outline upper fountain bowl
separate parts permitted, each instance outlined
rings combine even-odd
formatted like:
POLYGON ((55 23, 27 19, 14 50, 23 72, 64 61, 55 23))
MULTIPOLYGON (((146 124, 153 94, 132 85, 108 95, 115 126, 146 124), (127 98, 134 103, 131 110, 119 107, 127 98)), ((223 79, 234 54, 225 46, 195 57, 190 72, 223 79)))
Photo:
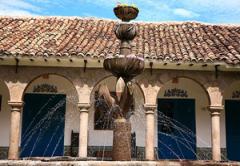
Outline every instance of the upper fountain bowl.
POLYGON ((120 56, 106 58, 104 61, 104 66, 105 70, 109 71, 115 76, 119 78, 120 77, 122 77, 126 82, 131 80, 132 79, 136 76, 142 73, 144 69, 144 62, 143 58, 138 57, 134 55, 130 55, 126 56, 122 55, 118 55, 120 56))
POLYGON ((131 20, 135 19, 138 15, 139 11, 137 7, 133 6, 125 5, 118 5, 118 6, 114 8, 114 12, 116 16, 117 17, 123 21, 125 22, 129 22, 131 20))

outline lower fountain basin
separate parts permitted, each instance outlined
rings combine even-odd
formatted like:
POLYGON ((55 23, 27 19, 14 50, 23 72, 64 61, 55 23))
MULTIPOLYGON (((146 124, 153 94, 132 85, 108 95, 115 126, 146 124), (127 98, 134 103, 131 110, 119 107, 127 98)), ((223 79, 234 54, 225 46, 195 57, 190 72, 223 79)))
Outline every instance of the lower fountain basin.
POLYGON ((38 160, 40 161, 34 160, 0 160, 0 166, 12 165, 21 166, 71 166, 100 166, 104 165, 109 166, 134 166, 138 165, 145 166, 181 166, 185 165, 190 166, 217 166, 228 166, 232 165, 236 166, 240 166, 240 162, 226 162, 228 161, 222 162, 209 161, 201 160, 192 161, 190 160, 173 160, 143 161, 93 161, 44 161, 38 160))
POLYGON ((138 75, 143 72, 144 68, 144 61, 142 58, 135 56, 124 56, 122 57, 115 57, 107 58, 105 59, 103 64, 105 69, 106 70, 110 72, 115 76, 119 78, 120 77, 122 77, 125 81, 129 81, 134 77, 138 75))

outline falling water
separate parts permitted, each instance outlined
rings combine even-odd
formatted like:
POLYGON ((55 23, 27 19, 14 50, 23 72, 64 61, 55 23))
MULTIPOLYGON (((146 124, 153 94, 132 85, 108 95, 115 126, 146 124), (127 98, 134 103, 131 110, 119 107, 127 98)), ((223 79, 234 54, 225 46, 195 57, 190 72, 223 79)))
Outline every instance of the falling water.
MULTIPOLYGON (((209 144, 202 139, 201 140, 201 136, 195 134, 186 126, 172 118, 171 118, 160 112, 157 112, 155 117, 156 117, 158 125, 164 125, 170 129, 177 131, 181 137, 165 133, 157 129, 158 134, 166 135, 170 137, 178 144, 185 147, 195 155, 198 160, 199 157, 194 148, 190 145, 195 143, 188 139, 190 138, 194 138, 199 140, 203 144, 207 146, 209 144)), ((40 131, 36 141, 32 148, 31 155, 34 150, 35 146, 38 142, 38 140, 43 139, 42 136, 41 130, 48 128, 49 122, 53 116, 56 111, 64 104, 64 101, 60 101, 50 110, 48 112, 35 126, 31 126, 36 119, 36 118, 47 105, 47 104, 51 102, 54 98, 50 98, 37 112, 30 123, 26 130, 22 136, 22 141, 26 142, 25 146, 21 148, 21 151, 24 151, 28 143, 32 138, 32 137, 37 131, 37 129, 42 128, 40 131)), ((133 114, 131 118, 131 122, 135 125, 142 130, 145 130, 145 121, 144 119, 145 115, 145 111, 142 104, 136 102, 133 114)), ((109 127, 112 128, 113 117, 112 117, 114 110, 109 111, 111 112, 106 111, 96 123, 97 124, 103 122, 100 120, 104 119, 104 122, 102 128, 105 129, 109 127)), ((176 157, 178 159, 182 159, 183 153, 182 155, 181 148, 177 150, 181 152, 179 154, 167 144, 158 140, 159 146, 163 146, 170 150, 176 157)), ((101 161, 105 159, 105 155, 107 148, 105 143, 99 147, 98 151, 102 153, 101 161)), ((58 130, 60 126, 56 126, 51 138, 47 141, 49 141, 43 154, 44 156, 50 145, 54 136, 58 130)), ((57 143, 55 147, 51 156, 53 156, 59 144, 64 137, 64 133, 62 133, 61 137, 58 138, 57 143)), ((70 103, 75 104, 76 96, 69 96, 66 101, 70 103)), ((158 148, 155 149, 156 153, 157 159, 159 159, 158 152, 158 148)), ((226 156, 222 155, 223 160, 227 160, 226 156)), ((100 100, 98 103, 99 105, 103 104, 100 100)), ((137 140, 140 136, 137 132, 137 140)), ((62 117, 61 120, 62 121, 66 118, 62 117)), ((106 137, 101 139, 109 139, 106 137)), ((143 138, 146 135, 141 135, 143 138)), ((138 132, 140 131, 135 131, 138 132)))

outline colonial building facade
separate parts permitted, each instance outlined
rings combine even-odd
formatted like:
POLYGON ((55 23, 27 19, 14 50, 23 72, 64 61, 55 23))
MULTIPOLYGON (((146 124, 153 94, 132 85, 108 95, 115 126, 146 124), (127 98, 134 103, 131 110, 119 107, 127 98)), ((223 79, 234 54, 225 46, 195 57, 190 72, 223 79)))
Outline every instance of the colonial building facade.
MULTIPOLYGON (((115 91, 116 78, 102 68, 103 61, 106 56, 119 54, 119 42, 113 33, 114 25, 119 22, 111 20, 105 20, 74 18, 42 17, 30 18, 20 18, 0 17, 0 154, 0 158, 18 159, 23 157, 77 155, 81 157, 111 157, 111 150, 113 134, 111 128, 111 118, 102 117, 100 113, 94 107, 95 92, 100 84, 106 84, 111 91, 115 91)), ((137 23, 139 34, 132 44, 132 54, 141 55, 145 58, 145 71, 133 80, 134 90, 134 104, 131 119, 133 138, 133 156, 138 159, 153 160, 158 159, 192 159, 235 160, 240 161, 240 77, 239 73, 240 55, 240 26, 226 25, 211 25, 199 23, 137 23)))

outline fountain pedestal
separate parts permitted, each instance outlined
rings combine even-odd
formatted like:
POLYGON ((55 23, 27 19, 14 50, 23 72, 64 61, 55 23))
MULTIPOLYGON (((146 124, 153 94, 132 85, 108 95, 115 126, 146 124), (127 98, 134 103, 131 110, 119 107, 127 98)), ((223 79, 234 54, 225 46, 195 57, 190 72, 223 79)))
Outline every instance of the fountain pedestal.
POLYGON ((130 161, 131 159, 131 123, 126 120, 127 119, 121 118, 123 119, 117 119, 114 121, 113 140, 113 150, 112 159, 115 161, 130 161))

